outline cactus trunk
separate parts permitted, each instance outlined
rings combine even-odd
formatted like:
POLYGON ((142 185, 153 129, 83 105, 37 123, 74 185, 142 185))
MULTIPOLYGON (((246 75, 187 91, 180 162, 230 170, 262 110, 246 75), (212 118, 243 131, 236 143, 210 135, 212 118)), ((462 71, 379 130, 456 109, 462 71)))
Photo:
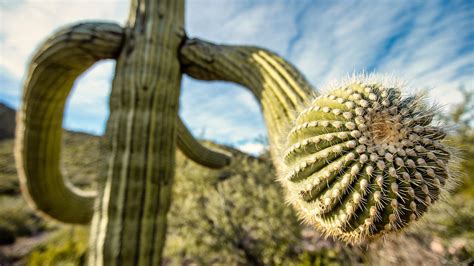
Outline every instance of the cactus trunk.
POLYGON ((106 132, 108 143, 109 157, 105 183, 100 190, 101 197, 97 202, 92 224, 89 261, 90 265, 112 264, 139 265, 159 265, 165 240, 166 218, 170 204, 175 162, 175 153, 177 134, 177 116, 181 76, 177 52, 183 35, 184 15, 184 1, 163 0, 157 1, 133 0, 122 50, 117 62, 110 100, 110 115, 106 132))

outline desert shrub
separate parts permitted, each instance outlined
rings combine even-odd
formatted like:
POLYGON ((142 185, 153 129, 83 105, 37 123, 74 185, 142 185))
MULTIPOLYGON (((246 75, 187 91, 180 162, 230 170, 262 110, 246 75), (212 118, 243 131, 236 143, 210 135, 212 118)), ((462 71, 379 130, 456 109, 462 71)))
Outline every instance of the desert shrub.
POLYGON ((224 170, 216 171, 205 169, 187 160, 180 160, 175 183, 174 199, 169 218, 169 227, 167 247, 165 249, 165 255, 171 265, 179 265, 189 263, 196 263, 200 265, 221 264, 264 265, 287 265, 297 258, 296 250, 300 234, 300 226, 291 208, 285 205, 280 187, 275 180, 275 174, 270 162, 235 153, 232 164, 224 170))
POLYGON ((320 250, 312 252, 306 252, 301 255, 300 254, 301 266, 314 266, 331 265, 335 266, 342 265, 346 265, 348 260, 347 256, 338 250, 334 249, 324 248, 320 250))
POLYGON ((76 227, 68 226, 63 228, 47 241, 36 248, 36 250, 31 253, 27 259, 27 265, 85 265, 85 261, 88 244, 88 235, 89 231, 87 227, 76 226, 76 227))
POLYGON ((0 140, 0 172, 1 176, 0 181, 0 195, 15 195, 19 193, 19 184, 15 166, 14 158, 13 153, 13 140, 7 139, 9 140, 0 140))
POLYGON ((82 189, 96 189, 96 179, 104 172, 100 170, 106 166, 106 159, 103 158, 103 154, 101 151, 101 138, 99 137, 76 132, 67 132, 63 138, 64 147, 66 147, 63 151, 62 157, 63 171, 64 175, 76 186, 82 189))
POLYGON ((11 225, 11 224, 4 221, 0 220, 0 245, 6 245, 11 244, 15 242, 15 227, 11 225))
POLYGON ((28 236, 33 235, 37 233, 45 228, 45 222, 35 214, 33 210, 27 206, 23 198, 2 196, 0 199, 0 222, 4 224, 9 224, 13 228, 13 232, 15 236, 28 236))

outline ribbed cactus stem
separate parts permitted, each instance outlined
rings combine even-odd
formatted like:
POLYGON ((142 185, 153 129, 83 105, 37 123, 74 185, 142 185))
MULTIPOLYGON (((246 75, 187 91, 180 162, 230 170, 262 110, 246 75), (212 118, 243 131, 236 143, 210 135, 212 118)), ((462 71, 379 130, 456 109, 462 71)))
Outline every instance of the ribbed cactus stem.
MULTIPOLYGON (((41 45, 32 60, 25 86, 22 103, 18 113, 15 151, 17 167, 23 192, 31 206, 46 215, 65 223, 89 223, 94 211, 93 206, 96 193, 92 191, 85 192, 73 187, 68 180, 60 171, 60 161, 63 109, 67 98, 77 77, 93 64, 101 59, 114 59, 118 57, 121 49, 124 35, 123 28, 116 24, 108 23, 81 23, 60 29, 41 45)), ((207 148, 197 141, 178 116, 177 122, 178 132, 177 146, 184 154, 197 163, 212 168, 218 168, 226 166, 231 159, 228 154, 207 148)))
POLYGON ((22 105, 18 113, 17 133, 15 149, 16 161, 23 192, 32 206, 43 214, 63 222, 85 224, 90 222, 94 212, 95 191, 84 192, 73 187, 60 171, 62 121, 65 102, 77 77, 96 62, 102 59, 119 59, 111 100, 111 115, 107 130, 107 140, 110 153, 110 164, 107 173, 107 182, 102 184, 96 209, 91 240, 90 264, 101 264, 105 261, 118 261, 159 263, 166 229, 166 215, 169 205, 174 164, 174 150, 177 144, 184 154, 196 162, 205 166, 215 168, 226 166, 230 159, 229 155, 205 147, 196 140, 177 116, 180 74, 177 52, 182 39, 183 2, 150 3, 143 1, 135 1, 128 26, 125 30, 116 24, 106 23, 83 23, 61 29, 40 46, 32 60, 26 80, 22 105), (153 14, 144 13, 153 9, 153 14), (146 24, 149 19, 155 23, 146 24), (126 216, 128 210, 132 215, 126 216))
POLYGON ((125 31, 124 44, 117 62, 110 100, 110 116, 107 124, 106 137, 110 140, 107 179, 101 190, 101 197, 97 204, 98 211, 94 215, 91 231, 91 245, 89 259, 91 265, 113 264, 136 265, 160 265, 166 236, 167 214, 170 206, 175 163, 175 153, 177 138, 177 120, 181 75, 178 57, 178 50, 184 35, 184 0, 163 0, 157 1, 133 0, 129 19, 125 31))
POLYGON ((414 96, 402 97, 399 88, 389 87, 376 83, 352 82, 344 86, 334 89, 329 94, 316 98, 308 108, 299 114, 293 128, 288 135, 286 151, 284 157, 287 173, 281 176, 281 181, 288 189, 288 199, 295 207, 303 219, 319 228, 327 234, 353 243, 376 237, 385 233, 402 229, 411 222, 419 219, 434 201, 438 200, 445 184, 451 176, 447 167, 450 156, 450 150, 441 143, 445 135, 441 128, 431 125, 434 113, 419 97, 414 96))

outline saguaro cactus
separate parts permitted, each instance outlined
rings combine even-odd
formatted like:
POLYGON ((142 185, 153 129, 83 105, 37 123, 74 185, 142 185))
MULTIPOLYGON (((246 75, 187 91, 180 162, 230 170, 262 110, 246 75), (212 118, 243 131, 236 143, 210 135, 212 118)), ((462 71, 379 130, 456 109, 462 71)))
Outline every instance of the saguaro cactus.
POLYGON ((129 19, 124 28, 112 23, 84 23, 64 28, 48 39, 39 49, 32 60, 24 88, 22 105, 19 111, 15 155, 23 192, 33 207, 44 214, 64 222, 85 224, 92 221, 89 263, 93 265, 110 264, 160 264, 166 233, 166 217, 171 201, 176 146, 191 159, 207 167, 219 168, 228 164, 230 157, 224 153, 208 149, 195 140, 177 115, 181 75, 185 73, 195 78, 206 80, 224 80, 239 83, 250 89, 260 103, 268 129, 272 157, 289 200, 305 220, 314 224, 325 232, 348 241, 358 241, 404 227, 412 220, 418 219, 431 203, 439 198, 440 189, 448 178, 449 151, 440 142, 445 135, 438 129, 429 125, 433 114, 414 97, 401 98, 397 89, 384 88, 381 84, 350 84, 312 102, 311 97, 316 93, 298 70, 276 54, 257 47, 217 45, 195 39, 188 39, 184 32, 184 0, 132 0, 129 19), (64 180, 60 170, 61 126, 65 101, 76 78, 97 61, 108 58, 117 60, 110 101, 110 115, 106 129, 107 164, 98 193, 80 191, 64 180))

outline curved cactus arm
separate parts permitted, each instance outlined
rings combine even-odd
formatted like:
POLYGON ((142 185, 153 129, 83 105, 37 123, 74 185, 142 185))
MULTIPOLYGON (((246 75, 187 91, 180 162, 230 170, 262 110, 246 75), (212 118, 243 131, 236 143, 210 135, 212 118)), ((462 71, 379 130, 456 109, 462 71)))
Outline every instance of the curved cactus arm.
POLYGON ((115 58, 120 50, 122 39, 122 29, 119 25, 108 23, 83 23, 64 28, 58 31, 42 45, 32 59, 24 87, 22 104, 17 115, 17 122, 15 151, 16 163, 23 193, 34 208, 47 215, 63 222, 74 223, 89 223, 93 214, 94 192, 81 191, 71 185, 68 180, 64 180, 60 168, 60 157, 63 113, 66 99, 77 77, 97 61, 104 59, 115 58))
POLYGON ((272 52, 261 48, 246 46, 235 46, 217 45, 197 39, 190 39, 185 42, 180 51, 180 56, 183 72, 195 78, 203 80, 221 80, 234 82, 242 85, 250 89, 260 102, 267 125, 272 156, 275 161, 285 140, 286 133, 299 112, 306 106, 309 98, 314 92, 311 86, 299 71, 288 62, 272 52))
POLYGON ((260 101, 268 129, 272 155, 282 185, 286 188, 287 200, 298 212, 302 220, 317 227, 324 233, 338 238, 349 243, 358 243, 381 236, 393 231, 399 231, 420 218, 440 196, 446 183, 452 179, 448 163, 454 151, 443 143, 444 134, 442 129, 431 123, 435 114, 434 109, 425 104, 420 97, 414 96, 403 97, 400 86, 368 77, 357 77, 335 88, 328 94, 319 96, 309 104, 310 86, 293 67, 272 53, 254 47, 220 46, 197 40, 188 40, 181 50, 181 61, 184 72, 198 79, 232 81, 250 88, 260 101))
POLYGON ((199 164, 211 168, 221 168, 226 166, 230 163, 231 155, 223 152, 207 148, 197 141, 180 118, 178 118, 178 132, 177 145, 182 152, 190 159, 199 164))

